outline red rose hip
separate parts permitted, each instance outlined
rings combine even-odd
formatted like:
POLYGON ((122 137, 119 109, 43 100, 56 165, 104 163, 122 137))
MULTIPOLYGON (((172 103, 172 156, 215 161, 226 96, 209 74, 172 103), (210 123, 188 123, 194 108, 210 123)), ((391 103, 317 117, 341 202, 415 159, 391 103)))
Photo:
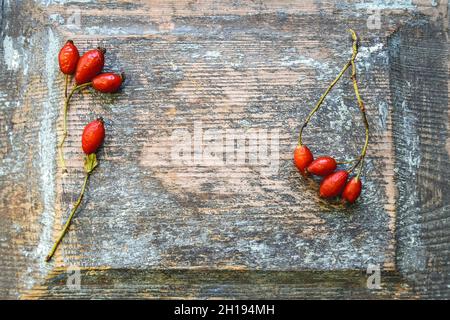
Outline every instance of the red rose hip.
POLYGON ((123 75, 121 75, 114 73, 102 73, 98 75, 92 80, 92 87, 96 90, 105 93, 113 93, 118 91, 122 83, 124 78, 123 75))
POLYGON ((65 44, 61 49, 58 56, 58 60, 60 69, 62 73, 70 75, 74 73, 75 73, 76 68, 79 60, 79 52, 77 48, 74 44, 72 40, 68 40, 65 44))
POLYGON ((327 156, 317 157, 307 168, 307 171, 312 174, 320 176, 326 176, 332 173, 337 167, 337 163, 334 158, 327 156))
POLYGON ((351 178, 344 188, 342 195, 343 200, 345 200, 351 204, 355 202, 359 196, 361 192, 362 188, 362 184, 360 179, 356 177, 351 178))
POLYGON ((301 145, 302 146, 298 145, 294 151, 294 163, 298 170, 304 175, 306 174, 306 170, 305 170, 308 166, 313 160, 313 155, 307 146, 301 145))
POLYGON ((90 50, 83 54, 79 60, 76 69, 75 76, 75 80, 78 85, 83 84, 89 82, 97 75, 101 72, 104 66, 104 54, 106 50, 102 48, 98 48, 96 49, 90 50))
POLYGON ((339 170, 329 175, 323 179, 320 186, 319 193, 320 197, 325 198, 330 198, 338 196, 341 194, 345 186, 348 176, 348 172, 344 170, 339 170))
POLYGON ((82 148, 85 154, 89 155, 96 152, 103 142, 105 135, 105 131, 104 124, 102 119, 97 119, 97 120, 90 122, 84 129, 82 136, 82 148))

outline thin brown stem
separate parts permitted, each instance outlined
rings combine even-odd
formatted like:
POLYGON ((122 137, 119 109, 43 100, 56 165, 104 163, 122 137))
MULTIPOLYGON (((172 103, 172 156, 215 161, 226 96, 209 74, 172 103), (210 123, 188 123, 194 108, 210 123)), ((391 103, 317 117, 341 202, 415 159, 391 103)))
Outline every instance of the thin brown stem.
MULTIPOLYGON (((348 172, 352 172, 359 164, 359 169, 357 174, 357 178, 359 178, 363 167, 364 161, 366 154, 369 141, 369 126, 365 109, 365 105, 360 96, 357 81, 355 60, 354 57, 351 61, 352 71, 352 76, 351 76, 353 84, 354 91, 357 99, 359 108, 361 112, 363 121, 365 128, 365 142, 360 154, 359 159, 352 167, 348 172)), ((358 39, 356 34, 354 30, 350 29, 349 30, 352 35, 353 43, 353 48, 354 56, 355 58, 358 51, 358 39)))
POLYGON ((59 152, 59 156, 61 165, 63 172, 67 172, 65 161, 63 153, 63 147, 65 140, 67 136, 67 118, 70 100, 75 92, 83 88, 90 86, 92 83, 90 82, 88 83, 82 84, 74 87, 71 91, 69 95, 66 97, 63 112, 64 112, 63 119, 63 135, 61 140, 58 146, 59 152))
MULTIPOLYGON (((354 61, 356 57, 357 53, 357 51, 353 50, 351 59, 346 63, 340 72, 337 76, 329 86, 324 93, 320 98, 316 105, 311 111, 300 129, 298 144, 300 147, 302 144, 302 133, 304 129, 308 124, 313 115, 318 111, 326 97, 332 89, 351 65, 352 61, 354 61)), ((353 39, 353 48, 355 45, 355 39, 353 39)))
POLYGON ((347 62, 338 75, 329 86, 319 100, 315 106, 311 111, 300 129, 298 144, 300 147, 302 144, 302 133, 305 128, 308 124, 313 115, 318 111, 322 104, 328 94, 350 66, 351 65, 350 61, 348 62, 347 62))
POLYGON ((63 238, 67 232, 70 226, 72 220, 76 211, 81 203, 86 187, 90 174, 90 172, 88 172, 85 177, 80 194, 76 202, 75 202, 71 212, 58 238, 54 244, 48 255, 46 256, 45 260, 46 262, 50 261, 63 238))

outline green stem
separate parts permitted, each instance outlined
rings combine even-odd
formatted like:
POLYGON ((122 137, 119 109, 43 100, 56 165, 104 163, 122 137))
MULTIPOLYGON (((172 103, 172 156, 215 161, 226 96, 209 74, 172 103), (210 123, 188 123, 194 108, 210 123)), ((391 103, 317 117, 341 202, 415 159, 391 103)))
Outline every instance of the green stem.
MULTIPOLYGON (((357 81, 355 60, 354 57, 351 61, 352 71, 352 76, 351 76, 353 84, 354 90, 358 103, 359 108, 361 112, 365 129, 365 142, 360 154, 359 159, 349 171, 351 172, 359 165, 358 172, 356 176, 358 180, 361 174, 366 154, 369 141, 369 126, 365 109, 365 105, 360 96, 357 81)), ((356 34, 353 29, 348 29, 352 35, 353 43, 353 48, 354 56, 355 58, 358 51, 358 39, 356 34)))
POLYGON ((321 106, 325 98, 342 76, 349 67, 350 65, 350 61, 346 63, 346 64, 335 79, 334 80, 329 86, 321 97, 316 105, 311 111, 302 126, 300 130, 300 132, 298 141, 298 145, 301 146, 302 144, 302 132, 309 122, 311 118, 318 110, 321 106))
POLYGON ((72 220, 75 213, 77 209, 81 203, 86 187, 90 175, 89 171, 86 175, 80 194, 65 224, 63 229, 58 238, 54 244, 48 255, 46 256, 45 260, 46 262, 50 261, 59 245, 63 238, 67 232, 72 220))
POLYGON ((329 86, 324 93, 320 98, 316 105, 311 111, 302 126, 300 130, 298 142, 298 145, 301 146, 302 144, 302 133, 304 129, 308 124, 312 116, 318 111, 326 97, 332 89, 351 65, 351 62, 356 58, 357 50, 356 52, 353 50, 352 56, 350 60, 346 63, 338 75, 329 86))
POLYGON ((58 146, 61 165, 63 172, 67 172, 66 166, 63 154, 63 147, 65 140, 67 136, 67 116, 69 107, 69 103, 72 97, 75 92, 92 84, 91 82, 83 84, 74 87, 71 91, 69 95, 66 97, 63 112, 64 112, 63 119, 63 135, 61 140, 58 146))

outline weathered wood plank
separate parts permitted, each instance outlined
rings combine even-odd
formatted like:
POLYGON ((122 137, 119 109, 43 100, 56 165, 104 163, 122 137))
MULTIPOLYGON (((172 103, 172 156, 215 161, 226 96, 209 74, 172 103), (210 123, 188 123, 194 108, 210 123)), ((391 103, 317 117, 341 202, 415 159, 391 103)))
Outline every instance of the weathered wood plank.
POLYGON ((423 28, 413 25, 402 28, 389 39, 391 63, 391 91, 393 102, 393 120, 396 124, 394 137, 396 153, 395 174, 399 194, 397 202, 398 219, 397 224, 397 237, 399 245, 397 259, 399 269, 417 284, 416 288, 426 295, 437 296, 448 296, 450 291, 448 284, 450 272, 449 260, 450 254, 450 206, 448 128, 448 46, 445 32, 439 26, 423 28))
POLYGON ((380 290, 369 290, 366 283, 367 279, 366 275, 358 271, 335 271, 331 272, 317 271, 298 272, 260 271, 204 270, 81 270, 80 275, 82 286, 78 289, 69 277, 74 275, 71 270, 68 274, 65 268, 56 268, 49 276, 48 281, 28 292, 22 298, 33 299, 59 299, 63 298, 76 299, 94 298, 99 299, 153 299, 157 298, 170 299, 177 298, 187 299, 191 298, 202 299, 314 299, 322 298, 347 299, 406 299, 417 298, 398 273, 382 272, 383 285, 380 290))
MULTIPOLYGON (((58 282, 66 266, 75 265, 89 270, 82 274, 87 286, 76 297, 254 297, 275 295, 280 298, 321 297, 383 297, 448 296, 448 176, 439 174, 448 171, 448 127, 448 72, 446 50, 447 4, 432 5, 427 1, 391 4, 382 9, 380 29, 368 29, 370 4, 355 2, 278 1, 231 4, 212 2, 190 4, 176 1, 68 4, 29 2, 6 3, 2 12, 0 124, 0 235, 0 297, 65 297, 75 295, 58 282), (301 120, 351 53, 344 29, 354 27, 362 38, 358 67, 363 97, 367 104, 372 132, 363 197, 359 204, 345 211, 317 199, 315 182, 303 182, 290 162, 301 120), (69 121, 70 134, 65 149, 70 175, 62 175, 56 164, 56 142, 61 133, 60 120, 63 80, 57 69, 56 53, 66 38, 72 38, 82 51, 98 45, 107 47, 107 69, 125 71, 128 76, 124 89, 111 100, 86 92, 73 101, 69 121), (203 129, 216 129, 240 135, 263 129, 273 140, 250 140, 276 154, 269 162, 230 164, 191 161, 184 164, 174 158, 174 130, 184 130, 183 137, 192 137, 182 145, 201 145, 230 159, 238 142, 219 137, 218 146, 197 135, 200 124, 203 129), (83 176, 79 137, 84 124, 99 115, 105 117, 108 135, 100 156, 101 165, 92 177, 87 197, 53 264, 44 264, 43 259, 67 214, 67 209, 76 197, 83 176), (380 264, 385 272, 386 287, 379 293, 367 291, 362 273, 369 263, 380 264), (399 268, 412 288, 405 289, 405 280, 393 271, 399 268), (66 24, 79 13, 80 26, 66 24), (245 285, 250 280, 262 283, 254 289, 245 285), (181 281, 194 281, 197 286, 176 285, 181 281), (117 277, 120 289, 113 288, 112 277, 117 277), (420 155, 420 162, 410 165, 416 155, 420 155), (276 284, 284 276, 286 286, 276 284), (417 128, 413 127, 419 118, 424 119, 417 128), (418 248, 410 240, 421 241, 418 248)), ((308 127, 305 139, 319 155, 330 151, 339 158, 357 154, 362 142, 362 128, 349 82, 339 85, 313 123, 324 128, 308 127)))
MULTIPOLYGON (((280 270, 365 268, 369 259, 378 264, 393 265, 393 221, 394 217, 384 210, 386 194, 382 191, 386 178, 378 173, 371 176, 366 190, 374 190, 375 194, 348 212, 320 205, 315 193, 303 183, 291 162, 292 153, 300 120, 305 117, 312 103, 299 105, 297 101, 314 101, 350 54, 347 41, 336 42, 345 36, 345 21, 333 20, 337 26, 329 44, 309 39, 311 31, 307 29, 315 17, 297 19, 293 16, 288 24, 275 15, 267 14, 264 18, 242 16, 233 19, 201 17, 184 18, 179 22, 190 33, 178 35, 160 35, 151 39, 110 39, 104 43, 114 55, 113 66, 116 62, 130 74, 123 92, 110 107, 103 106, 98 98, 89 96, 74 101, 68 124, 71 132, 79 132, 86 121, 100 115, 106 119, 109 135, 100 159, 105 159, 90 184, 90 192, 64 249, 65 264, 120 267, 229 267, 273 269, 280 270), (275 153, 273 166, 281 166, 278 172, 264 174, 264 164, 213 165, 194 160, 182 163, 172 158, 174 129, 185 129, 195 147, 204 145, 201 129, 215 129, 226 131, 241 130, 240 135, 251 129, 266 131, 269 138, 274 130, 275 148, 267 151, 275 153), (220 31, 213 35, 202 26, 213 25, 220 31), (334 67, 330 57, 338 61, 334 67), (274 34, 280 29, 283 36, 274 34)), ((318 122, 324 124, 322 131, 313 127, 305 136, 316 152, 323 153, 330 149, 340 158, 347 154, 356 154, 361 145, 361 126, 357 122, 355 131, 351 120, 360 118, 348 83, 341 85, 330 102, 342 108, 329 108, 318 116, 318 122), (339 93, 350 97, 343 101, 339 93), (336 131, 345 131, 340 137, 336 131)), ((81 155, 79 151, 79 135, 69 135, 66 151, 72 175, 61 178, 61 206, 66 208, 75 197, 81 176, 81 155)), ((380 92, 364 92, 368 105, 377 105, 383 87, 387 89, 387 64, 371 64, 373 58, 383 62, 384 51, 380 50, 365 58, 369 69, 364 81, 379 81, 380 92)), ((374 136, 382 136, 386 129, 382 128, 372 108, 370 113, 374 136)), ((227 148, 236 142, 226 140, 215 147, 230 159, 227 148)), ((79 44, 84 49, 103 42, 90 40, 79 44)), ((380 156, 372 167, 383 167, 384 157, 380 156)), ((271 147, 271 143, 257 140, 257 146, 271 147)), ((385 144, 379 154, 389 153, 389 144, 385 144)))

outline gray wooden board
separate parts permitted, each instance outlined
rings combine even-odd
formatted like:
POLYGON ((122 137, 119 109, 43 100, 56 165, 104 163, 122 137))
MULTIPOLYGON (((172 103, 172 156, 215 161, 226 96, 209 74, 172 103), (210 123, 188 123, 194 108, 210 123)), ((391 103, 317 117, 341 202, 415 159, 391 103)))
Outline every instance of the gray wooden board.
MULTIPOLYGON (((448 108, 448 7, 443 1, 435 6, 427 1, 376 2, 334 1, 199 3, 171 1, 103 2, 3 1, 1 14, 0 73, 0 297, 10 298, 119 297, 268 298, 358 297, 363 298, 449 297, 448 108), (363 193, 357 204, 347 209, 324 202, 317 197, 317 180, 304 180, 292 165, 292 154, 302 120, 352 53, 347 27, 355 28, 362 40, 357 63, 361 93, 366 104, 371 130, 363 193), (69 134, 64 151, 70 172, 62 175, 57 159, 57 142, 62 133, 63 77, 59 72, 56 56, 60 47, 70 37, 82 52, 97 46, 106 47, 106 70, 124 71, 127 77, 121 92, 108 97, 88 90, 74 97, 69 114, 69 134), (107 138, 98 155, 100 164, 91 177, 86 196, 52 264, 42 261, 66 219, 83 180, 80 135, 85 124, 99 116, 105 119, 107 138), (382 290, 368 290, 366 270, 371 263, 382 268, 382 290), (82 269, 82 290, 66 288, 67 267, 82 269), (259 148, 260 161, 252 162, 250 147, 259 148), (244 148, 244 162, 227 163, 244 148), (200 156, 212 152, 216 156, 215 161, 200 156), (372 9, 381 14, 378 26, 372 9)), ((363 143, 363 128, 348 73, 307 128, 304 140, 316 154, 329 154, 345 160, 357 155, 363 143)))

